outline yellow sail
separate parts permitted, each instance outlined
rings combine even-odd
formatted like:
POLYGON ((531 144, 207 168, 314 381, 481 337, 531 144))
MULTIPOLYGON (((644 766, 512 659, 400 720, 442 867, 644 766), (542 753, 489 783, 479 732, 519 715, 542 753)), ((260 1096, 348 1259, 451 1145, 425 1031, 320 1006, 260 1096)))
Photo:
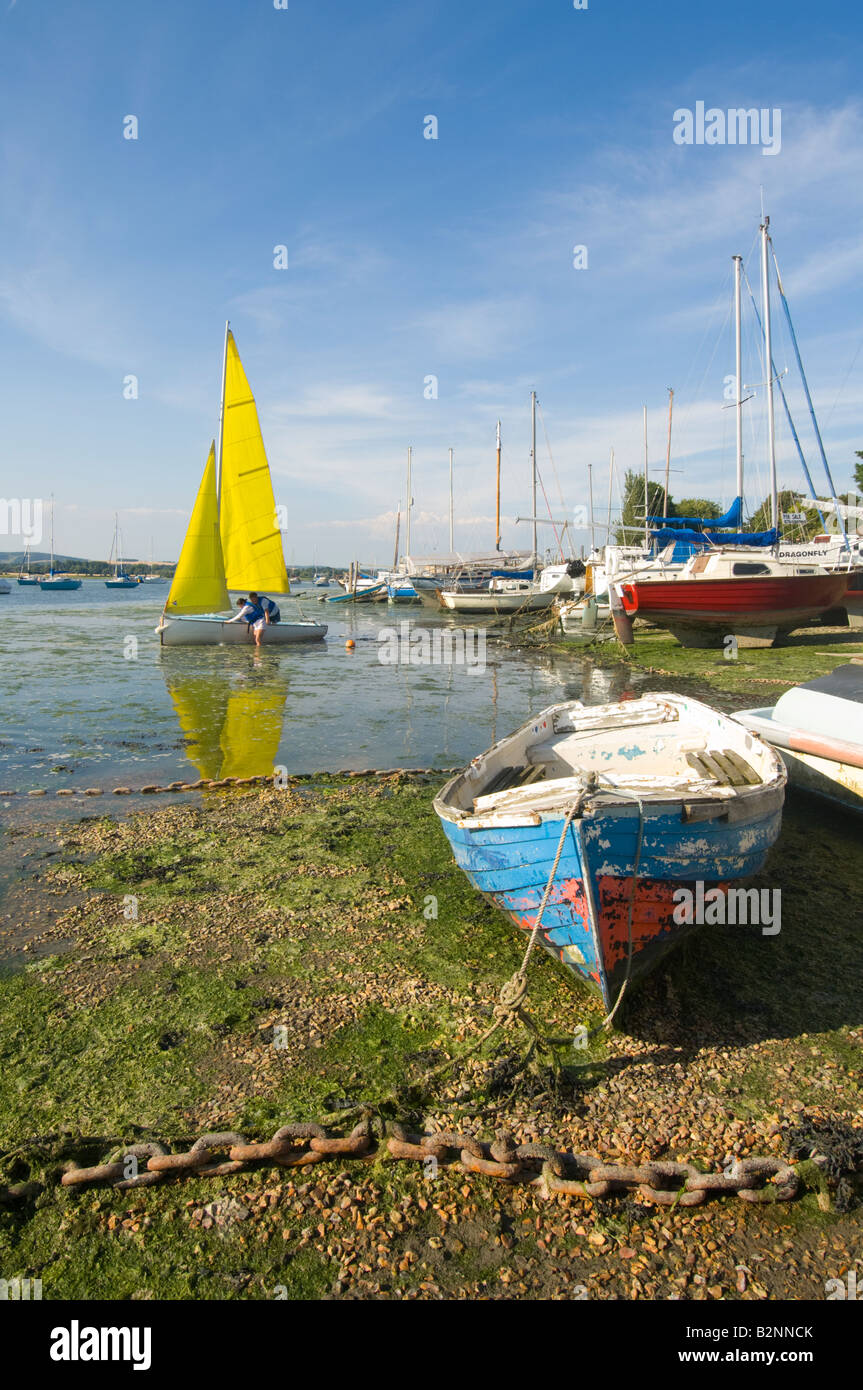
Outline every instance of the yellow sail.
POLYGON ((289 589, 271 479, 255 403, 232 334, 227 330, 220 495, 220 526, 227 587, 234 591, 288 594, 289 589))
POLYGON ((166 604, 165 609, 167 615, 213 613, 230 609, 230 600, 227 590, 219 527, 219 518, 215 466, 215 448, 212 444, 166 604))

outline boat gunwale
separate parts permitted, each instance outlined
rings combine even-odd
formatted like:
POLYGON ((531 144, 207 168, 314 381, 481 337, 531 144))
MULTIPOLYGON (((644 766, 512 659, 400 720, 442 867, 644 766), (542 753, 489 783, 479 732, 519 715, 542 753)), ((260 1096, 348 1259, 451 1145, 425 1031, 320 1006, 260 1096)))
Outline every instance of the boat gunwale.
MULTIPOLYGON (((787 771, 776 749, 756 731, 750 729, 734 716, 715 710, 698 700, 668 692, 650 692, 639 701, 627 702, 629 709, 651 701, 668 701, 678 711, 694 708, 720 720, 738 724, 742 732, 760 743, 773 762, 772 776, 765 774, 757 785, 734 786, 698 783, 676 788, 660 784, 655 791, 641 787, 632 792, 599 784, 590 794, 584 814, 631 811, 638 808, 638 800, 649 803, 653 812, 660 813, 659 809, 696 801, 704 805, 713 802, 743 805, 766 794, 785 790, 787 771)), ((458 785, 465 781, 495 754, 555 713, 565 709, 588 713, 603 707, 585 705, 576 700, 551 705, 526 721, 511 734, 495 743, 447 781, 434 798, 433 807, 439 818, 465 830, 507 828, 519 816, 524 828, 549 820, 558 820, 566 813, 567 803, 546 808, 531 802, 530 796, 550 792, 553 798, 555 783, 576 782, 577 776, 555 779, 524 788, 512 788, 512 792, 525 791, 524 802, 474 810, 453 803, 450 799, 458 785)), ((578 787, 572 786, 572 798, 578 794, 578 787)))

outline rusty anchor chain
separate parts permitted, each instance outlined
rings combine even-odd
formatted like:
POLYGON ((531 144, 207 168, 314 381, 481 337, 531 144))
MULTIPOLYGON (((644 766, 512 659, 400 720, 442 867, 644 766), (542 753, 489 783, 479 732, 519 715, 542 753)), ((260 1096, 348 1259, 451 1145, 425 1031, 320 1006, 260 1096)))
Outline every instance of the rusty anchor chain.
POLYGON ((170 1153, 158 1142, 136 1144, 112 1153, 107 1163, 89 1167, 69 1166, 60 1180, 65 1188, 102 1183, 124 1190, 186 1176, 227 1176, 267 1162, 288 1168, 301 1168, 332 1159, 372 1159, 386 1155, 393 1160, 458 1166, 463 1172, 515 1183, 538 1185, 549 1194, 558 1193, 592 1199, 635 1192, 658 1205, 690 1207, 703 1204, 710 1195, 735 1195, 749 1203, 788 1201, 797 1195, 799 1182, 795 1169, 781 1158, 739 1158, 723 1172, 701 1173, 692 1163, 656 1160, 637 1165, 607 1163, 596 1157, 558 1149, 543 1143, 518 1144, 506 1131, 487 1143, 473 1135, 447 1131, 417 1136, 395 1122, 388 1124, 384 1144, 375 1145, 374 1121, 367 1115, 347 1136, 335 1136, 316 1123, 294 1123, 281 1126, 267 1142, 249 1142, 239 1132, 204 1133, 186 1151, 170 1153), (129 1160, 146 1160, 146 1171, 129 1175, 129 1160))

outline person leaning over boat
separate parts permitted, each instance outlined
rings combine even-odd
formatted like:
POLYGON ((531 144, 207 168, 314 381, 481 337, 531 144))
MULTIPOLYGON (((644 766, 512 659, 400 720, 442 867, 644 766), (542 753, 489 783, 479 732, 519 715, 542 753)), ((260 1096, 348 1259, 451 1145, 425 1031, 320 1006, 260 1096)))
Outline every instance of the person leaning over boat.
POLYGON ((268 623, 275 624, 280 621, 280 611, 278 606, 275 601, 264 595, 259 595, 255 593, 250 593, 249 597, 250 601, 256 602, 264 611, 265 618, 268 623))
POLYGON ((238 598, 236 602, 240 610, 233 618, 226 620, 226 623, 246 622, 250 631, 254 633, 255 645, 261 645, 262 632, 267 619, 264 609, 257 600, 257 595, 250 593, 248 599, 238 598))

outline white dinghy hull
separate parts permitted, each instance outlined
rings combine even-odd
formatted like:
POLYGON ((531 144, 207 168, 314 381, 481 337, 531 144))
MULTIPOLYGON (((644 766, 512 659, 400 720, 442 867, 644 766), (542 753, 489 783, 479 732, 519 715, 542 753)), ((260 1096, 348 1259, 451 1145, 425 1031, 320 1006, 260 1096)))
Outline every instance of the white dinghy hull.
MULTIPOLYGON (((155 629, 162 645, 208 645, 237 644, 254 645, 255 634, 246 623, 229 622, 218 617, 177 615, 172 617, 163 615, 159 628, 155 629)), ((309 621, 281 622, 265 625, 261 635, 262 645, 281 645, 324 639, 328 630, 327 625, 309 621)))

